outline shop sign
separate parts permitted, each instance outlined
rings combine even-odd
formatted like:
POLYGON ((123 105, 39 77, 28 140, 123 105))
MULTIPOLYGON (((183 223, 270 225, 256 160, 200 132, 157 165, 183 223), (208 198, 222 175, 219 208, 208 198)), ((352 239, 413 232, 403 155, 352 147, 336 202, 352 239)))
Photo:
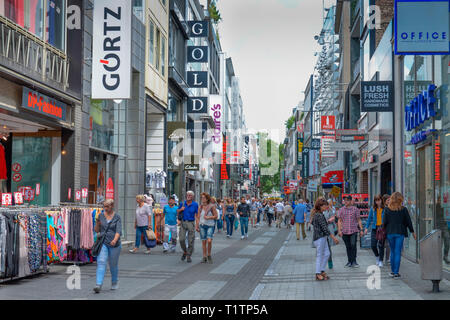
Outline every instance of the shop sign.
POLYGON ((184 164, 184 171, 199 171, 200 169, 200 165, 198 164, 184 164))
POLYGON ((426 91, 424 91, 412 100, 410 101, 409 105, 405 105, 405 126, 407 131, 410 131, 418 127, 427 120, 431 117, 435 117, 435 107, 436 99, 434 94, 436 89, 435 85, 431 84, 426 91))
POLYGON ((368 201, 369 197, 369 194, 365 194, 360 193, 356 194, 342 194, 342 196, 343 198, 349 195, 351 196, 353 200, 364 200, 368 201))
POLYGON ((297 132, 299 133, 303 133, 304 131, 304 124, 300 122, 298 122, 296 128, 297 126, 297 132))
POLYGON ((23 198, 23 194, 20 192, 14 192, 14 200, 16 205, 22 205, 24 203, 23 198))
POLYGON ((302 155, 302 178, 304 178, 304 179, 309 177, 309 153, 310 149, 307 147, 305 148, 303 148, 302 155))
POLYGON ((372 154, 372 155, 369 156, 369 163, 375 163, 377 160, 377 156, 372 154))
POLYGON ((322 184, 340 184, 344 182, 344 172, 343 170, 340 170, 336 171, 330 171, 326 173, 325 174, 322 178, 322 184))
POLYGON ((189 37, 192 38, 204 38, 208 37, 209 33, 209 28, 208 21, 187 21, 187 25, 189 29, 189 37))
POLYGON ((22 107, 28 110, 59 120, 66 121, 66 111, 67 107, 66 104, 55 99, 51 98, 36 91, 31 90, 26 87, 22 87, 22 107))
POLYGON ((342 189, 336 186, 333 186, 331 192, 330 192, 332 196, 334 196, 336 199, 340 194, 341 190, 342 189))
POLYGON ((323 136, 321 139, 322 144, 321 149, 321 157, 324 158, 334 158, 336 157, 336 153, 335 151, 331 149, 331 147, 336 141, 335 136, 323 136))
POLYGON ((321 130, 335 130, 335 116, 321 116, 321 130))
POLYGON ((188 71, 187 74, 187 83, 190 88, 208 88, 208 71, 188 71))
POLYGON ((187 49, 188 56, 187 57, 187 62, 190 63, 207 63, 208 61, 208 46, 188 46, 187 49))
POLYGON ((223 180, 229 180, 230 172, 230 166, 229 162, 230 162, 228 150, 228 144, 229 146, 228 138, 226 135, 224 138, 222 152, 222 160, 220 168, 220 179, 223 180))
POLYGON ((195 97, 193 98, 189 97, 187 103, 187 113, 190 114, 203 114, 207 113, 208 99, 208 97, 195 97))
POLYGON ((70 188, 68 188, 68 200, 71 200, 71 195, 72 189, 70 188))
POLYGON ((81 199, 81 191, 80 190, 76 190, 76 198, 75 196, 76 201, 80 201, 81 199))
POLYGON ((358 146, 356 143, 352 142, 335 142, 329 145, 329 149, 333 151, 356 151, 358 150, 358 146))
POLYGON ((40 195, 40 183, 37 183, 36 186, 36 194, 37 196, 40 195))
POLYGON ((405 105, 409 104, 411 100, 413 100, 416 96, 416 86, 417 88, 417 93, 423 92, 428 90, 428 86, 433 83, 430 81, 422 81, 416 80, 418 81, 404 81, 404 103, 405 105))
POLYGON ((131 50, 132 46, 131 41, 132 37, 131 28, 132 14, 131 1, 127 0, 96 0, 94 4, 93 19, 92 62, 92 99, 131 99, 131 50))
POLYGON ((307 191, 310 192, 316 192, 318 187, 318 183, 314 181, 309 181, 307 188, 307 191))
MULTIPOLYGON (((84 15, 82 14, 84 11, 82 0, 69 0, 67 4, 67 20, 66 24, 67 30, 67 53, 70 59, 70 70, 81 70, 83 61, 83 50, 80 50, 83 44, 83 22, 84 15)), ((75 72, 69 71, 68 80, 69 85, 68 89, 79 97, 81 97, 82 81, 82 72, 75 72)))
POLYGON ((106 187, 106 192, 105 199, 114 199, 114 187, 112 178, 108 178, 107 184, 106 187))
POLYGON ((213 151, 218 153, 221 151, 222 143, 223 112, 222 105, 222 97, 219 95, 210 95, 210 115, 213 119, 215 126, 214 132, 212 136, 213 151))
POLYGON ((319 139, 312 139, 311 141, 311 145, 310 149, 315 150, 320 150, 321 144, 321 140, 319 139))
POLYGON ((427 140, 428 136, 434 132, 438 131, 435 129, 430 129, 425 131, 423 130, 417 133, 411 138, 410 143, 414 145, 424 141, 427 140))
POLYGON ((11 206, 12 204, 12 194, 10 193, 2 193, 2 205, 5 206, 11 206))
POLYGON ((449 29, 449 1, 444 0, 396 0, 394 6, 394 25, 395 55, 419 55, 448 54, 450 50, 448 35, 449 29))
POLYGON ((30 188, 31 189, 25 189, 24 192, 24 200, 28 202, 30 202, 34 200, 35 198, 35 190, 34 190, 30 188))
POLYGON ((394 112, 394 87, 392 81, 363 81, 361 84, 361 112, 394 112))
POLYGON ((314 149, 310 149, 309 156, 310 163, 309 166, 309 175, 312 176, 319 174, 319 160, 320 150, 314 149))
POLYGON ((300 170, 297 170, 296 172, 296 176, 298 181, 302 181, 301 180, 300 170))
POLYGON ((440 143, 436 142, 435 145, 435 181, 439 181, 441 180, 440 178, 441 154, 440 143))
POLYGON ((303 144, 303 138, 299 137, 297 139, 297 163, 298 165, 302 165, 302 160, 303 144))

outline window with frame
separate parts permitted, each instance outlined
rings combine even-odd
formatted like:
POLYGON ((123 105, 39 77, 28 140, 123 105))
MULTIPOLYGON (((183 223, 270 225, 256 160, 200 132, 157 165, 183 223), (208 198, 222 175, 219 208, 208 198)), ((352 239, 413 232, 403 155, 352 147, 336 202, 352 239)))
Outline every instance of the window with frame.
POLYGON ((154 24, 150 19, 149 24, 149 62, 151 65, 155 65, 155 48, 154 50, 155 44, 155 40, 154 36, 155 32, 155 28, 154 24))
POLYGON ((165 61, 166 55, 166 39, 161 33, 161 49, 160 53, 161 57, 161 73, 164 77, 165 75, 165 71, 166 65, 165 61))

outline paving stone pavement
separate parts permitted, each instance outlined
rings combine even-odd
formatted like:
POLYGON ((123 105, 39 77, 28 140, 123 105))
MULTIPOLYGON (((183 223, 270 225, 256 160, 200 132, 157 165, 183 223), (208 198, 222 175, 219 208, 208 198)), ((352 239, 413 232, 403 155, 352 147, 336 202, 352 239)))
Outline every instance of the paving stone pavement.
POLYGON ((311 245, 312 232, 308 232, 308 239, 296 241, 295 232, 285 228, 278 229, 265 226, 258 228, 249 228, 249 238, 241 241, 239 229, 230 240, 222 233, 214 235, 213 246, 213 264, 200 264, 202 255, 201 244, 197 233, 192 263, 187 263, 180 260, 181 250, 178 244, 176 253, 163 253, 161 245, 154 248, 150 255, 145 255, 143 247, 138 254, 127 253, 129 248, 123 248, 119 266, 119 290, 111 291, 109 270, 106 275, 102 292, 98 294, 93 293, 92 289, 95 284, 96 264, 80 266, 80 289, 68 290, 67 283, 71 274, 66 273, 70 265, 51 265, 49 273, 0 284, 0 300, 36 299, 45 300, 115 300, 119 299, 152 300, 176 300, 180 299, 199 300, 275 300, 330 299, 335 300, 352 299, 427 300, 450 299, 450 284, 447 280, 441 281, 441 291, 438 295, 431 293, 431 281, 420 280, 420 270, 418 265, 403 258, 401 268, 402 279, 394 280, 389 277, 390 267, 383 267, 380 271, 380 289, 370 289, 366 286, 369 275, 366 269, 376 261, 371 250, 358 248, 358 262, 361 267, 357 269, 345 269, 346 258, 345 247, 342 242, 337 246, 332 247, 334 270, 326 270, 332 279, 320 282, 314 280, 315 258, 315 249, 311 245))

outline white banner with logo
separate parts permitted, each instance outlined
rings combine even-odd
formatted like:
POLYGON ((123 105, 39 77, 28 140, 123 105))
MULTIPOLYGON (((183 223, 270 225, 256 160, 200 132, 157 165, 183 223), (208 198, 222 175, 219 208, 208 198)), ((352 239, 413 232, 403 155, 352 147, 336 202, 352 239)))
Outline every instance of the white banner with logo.
POLYGON ((132 14, 131 1, 127 0, 95 0, 94 4, 93 19, 92 84, 92 99, 131 99, 131 94, 131 20, 132 14))

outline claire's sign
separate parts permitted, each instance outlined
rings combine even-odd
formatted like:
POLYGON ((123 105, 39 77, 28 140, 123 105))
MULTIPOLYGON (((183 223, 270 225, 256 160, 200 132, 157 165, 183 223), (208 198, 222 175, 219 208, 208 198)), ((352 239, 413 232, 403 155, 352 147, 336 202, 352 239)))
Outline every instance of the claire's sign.
POLYGON ((26 87, 23 87, 22 94, 22 107, 24 108, 52 118, 64 121, 66 120, 66 104, 55 99, 51 98, 36 91, 31 90, 26 87))

